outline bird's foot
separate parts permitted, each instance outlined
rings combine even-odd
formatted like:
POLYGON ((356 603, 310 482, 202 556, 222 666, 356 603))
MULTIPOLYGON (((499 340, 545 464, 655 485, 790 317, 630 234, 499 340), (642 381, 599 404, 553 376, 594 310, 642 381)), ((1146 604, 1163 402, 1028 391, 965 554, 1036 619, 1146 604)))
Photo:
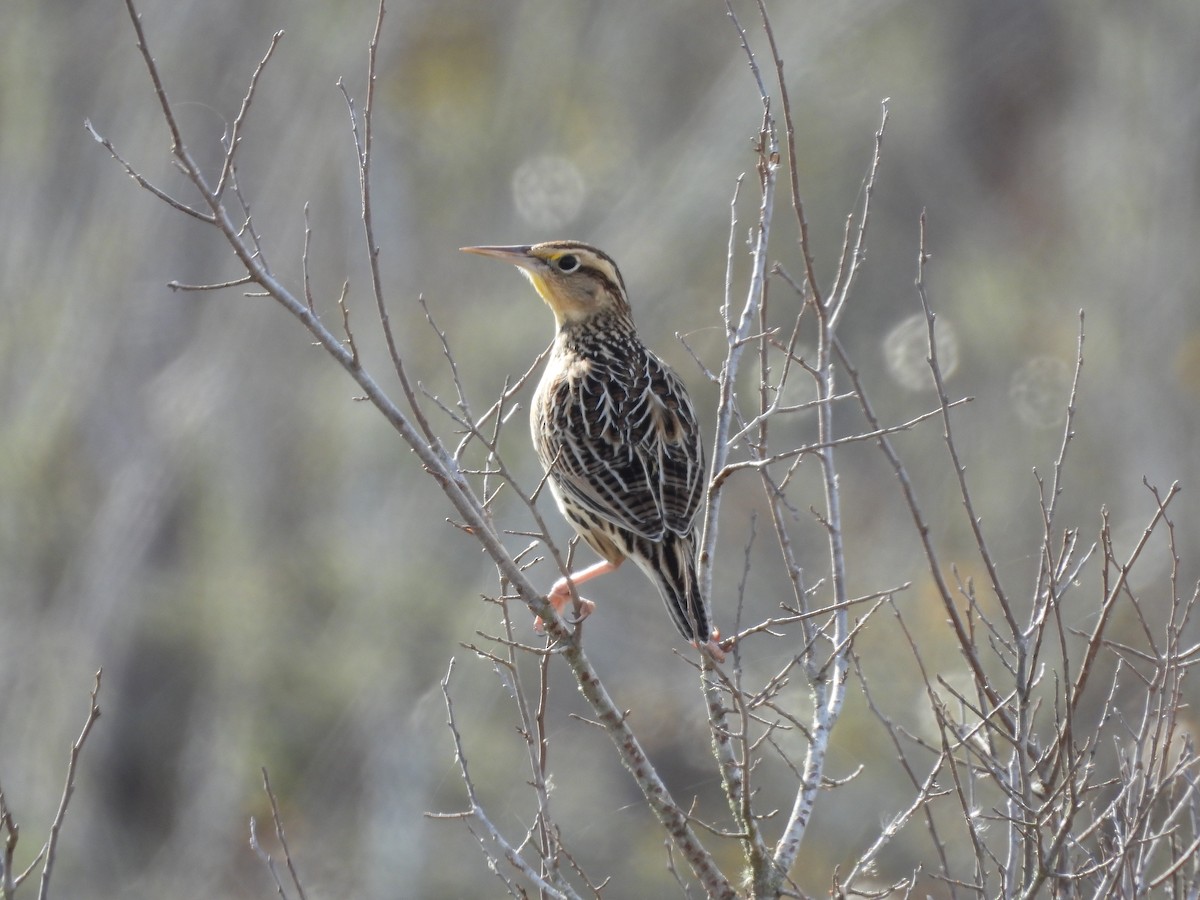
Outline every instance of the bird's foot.
MULTIPOLYGON (((562 616, 565 608, 573 601, 570 584, 566 579, 560 579, 552 588, 547 598, 558 614, 562 616)), ((577 624, 587 618, 595 610, 595 603, 580 596, 578 617, 573 619, 564 617, 569 624, 577 624)), ((535 619, 534 628, 535 632, 539 634, 544 633, 544 622, 540 616, 535 619)))
POLYGON ((718 629, 714 629, 708 641, 701 645, 695 641, 692 642, 693 645, 707 652, 716 662, 720 663, 725 661, 727 651, 732 645, 732 640, 722 642, 718 629))

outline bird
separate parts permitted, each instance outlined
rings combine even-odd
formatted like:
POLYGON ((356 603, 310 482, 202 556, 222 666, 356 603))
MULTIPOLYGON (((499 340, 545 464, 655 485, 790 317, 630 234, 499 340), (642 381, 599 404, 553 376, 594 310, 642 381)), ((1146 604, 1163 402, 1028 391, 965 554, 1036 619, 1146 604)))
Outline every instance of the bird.
MULTIPOLYGON (((558 579, 546 597, 560 615, 572 596, 572 590, 632 559, 657 588, 680 635, 721 662, 726 653, 700 587, 696 566, 696 525, 704 490, 704 454, 693 405, 682 380, 638 338, 623 278, 610 255, 579 241, 555 240, 531 245, 462 247, 462 251, 509 262, 519 268, 554 314, 557 331, 529 412, 534 447, 560 512, 602 561, 558 579)), ((580 598, 580 619, 592 613, 595 603, 580 598)))

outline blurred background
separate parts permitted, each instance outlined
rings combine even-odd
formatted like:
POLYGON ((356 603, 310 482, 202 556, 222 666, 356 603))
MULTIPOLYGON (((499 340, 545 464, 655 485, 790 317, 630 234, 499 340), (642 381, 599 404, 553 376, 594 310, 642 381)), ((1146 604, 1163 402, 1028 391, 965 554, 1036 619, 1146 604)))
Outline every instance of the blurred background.
MULTIPOLYGON (((84 753, 51 889, 58 898, 267 898, 275 889, 247 843, 250 817, 269 832, 260 768, 268 766, 309 897, 463 897, 503 893, 465 826, 422 816, 465 807, 438 683, 454 656, 456 711, 482 799, 495 824, 518 841, 535 816, 509 693, 490 668, 459 645, 497 626, 496 573, 471 539, 450 527, 442 494, 346 377, 277 306, 236 292, 172 293, 166 282, 218 282, 241 274, 217 236, 141 191, 82 127, 85 117, 153 182, 189 200, 123 6, 118 0, 7 0, 0 15, 0 451, 0 784, 22 829, 17 864, 31 861, 54 816, 70 744, 83 722, 94 671, 103 665, 102 716, 84 753)), ((892 110, 870 228, 868 262, 840 331, 888 423, 931 409, 914 286, 919 212, 928 209, 929 297, 939 313, 951 393, 977 398, 958 414, 959 439, 1001 575, 1018 598, 1029 594, 1041 536, 1033 467, 1048 474, 1060 440, 1080 322, 1086 309, 1085 366, 1061 522, 1095 539, 1103 505, 1128 550, 1155 508, 1141 481, 1186 488, 1175 509, 1184 586, 1196 579, 1200 414, 1200 6, 1189 0, 1122 3, 854 0, 848 3, 770 3, 796 119, 802 186, 820 278, 832 283, 846 214, 858 204, 884 97, 892 110)), ((450 401, 454 384, 418 297, 450 339, 472 407, 480 412, 551 340, 552 317, 515 271, 457 253, 459 245, 576 237, 606 248, 621 264, 643 335, 685 378, 710 430, 716 395, 675 335, 680 333, 711 368, 721 361, 720 306, 734 182, 743 171, 736 276, 747 271, 741 240, 758 207, 751 147, 762 113, 738 38, 719 2, 392 0, 380 44, 373 193, 391 319, 413 378, 450 401)), ((365 359, 389 390, 395 387, 372 315, 352 141, 338 77, 361 107, 375 4, 284 0, 140 0, 144 26, 192 151, 214 170, 249 77, 277 28, 287 32, 263 79, 243 135, 240 179, 275 272, 299 291, 305 205, 309 207, 313 293, 330 323, 343 279, 365 359)), ((660 601, 632 569, 596 583, 589 651, 676 795, 722 816, 700 695, 660 601)), ((556 810, 575 859, 614 897, 673 896, 659 831, 603 738, 568 713, 583 711, 565 672, 554 669, 550 717, 556 810)), ((956 667, 898 489, 873 446, 841 453, 852 594, 916 582, 897 602, 928 637, 923 652, 952 677, 956 667)), ((821 798, 797 879, 818 894, 912 795, 855 688, 829 764, 831 778, 868 766, 852 785, 821 798)), ((934 423, 900 438, 945 561, 972 575, 979 569, 934 423)), ((881 702, 917 729, 925 702, 908 650, 882 616, 859 640, 881 702)), ((729 489, 718 568, 717 618, 726 633, 759 488, 749 477, 729 489)), ((766 519, 759 517, 744 619, 764 617, 787 595, 766 519)), ((1156 539, 1138 571, 1147 604, 1165 604, 1170 554, 1156 539)), ((521 411, 503 436, 508 462, 531 488, 538 478, 521 411)), ((827 572, 820 528, 804 517, 794 525, 810 585, 827 572)), ((903 875, 930 850, 917 830, 885 855, 883 877, 903 875)), ((771 258, 799 274, 793 217, 780 202, 771 258)), ((762 772, 763 807, 790 807, 792 778, 783 766, 762 772)), ((814 439, 814 420, 800 416, 776 427, 777 447, 814 439)), ((777 325, 792 321, 796 299, 777 281, 770 296, 777 325)), ((789 645, 763 643, 753 664, 771 672, 789 656, 789 645)), ((1071 621, 1085 628, 1098 602, 1085 579, 1071 621)), ((822 503, 817 480, 806 477, 792 498, 800 510, 822 503)), ((753 7, 737 3, 756 50, 766 52, 753 7)), ((498 504, 502 525, 528 529, 528 512, 498 504)), ((736 870, 737 847, 716 841, 721 858, 736 870)), ((845 434, 862 426, 847 408, 845 434)))

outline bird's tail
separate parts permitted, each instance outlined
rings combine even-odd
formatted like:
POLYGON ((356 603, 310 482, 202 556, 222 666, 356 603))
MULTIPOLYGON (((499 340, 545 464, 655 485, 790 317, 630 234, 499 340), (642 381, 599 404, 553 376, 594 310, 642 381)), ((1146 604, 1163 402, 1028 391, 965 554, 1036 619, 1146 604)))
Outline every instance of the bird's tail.
POLYGON ((634 558, 657 585, 670 615, 680 633, 689 641, 699 645, 705 645, 712 637, 713 629, 710 614, 702 596, 695 561, 695 539, 689 535, 652 543, 648 542, 634 558))

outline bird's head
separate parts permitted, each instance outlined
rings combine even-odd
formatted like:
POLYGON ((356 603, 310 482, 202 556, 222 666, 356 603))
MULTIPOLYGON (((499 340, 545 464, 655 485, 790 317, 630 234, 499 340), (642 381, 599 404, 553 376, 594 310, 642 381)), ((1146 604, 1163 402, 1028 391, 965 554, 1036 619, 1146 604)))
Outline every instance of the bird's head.
POLYGON ((585 322, 599 315, 614 314, 625 317, 631 316, 623 280, 613 260, 605 253, 584 243, 561 240, 529 245, 507 246, 478 246, 460 248, 465 252, 501 259, 519 267, 554 313, 559 326, 585 322))

